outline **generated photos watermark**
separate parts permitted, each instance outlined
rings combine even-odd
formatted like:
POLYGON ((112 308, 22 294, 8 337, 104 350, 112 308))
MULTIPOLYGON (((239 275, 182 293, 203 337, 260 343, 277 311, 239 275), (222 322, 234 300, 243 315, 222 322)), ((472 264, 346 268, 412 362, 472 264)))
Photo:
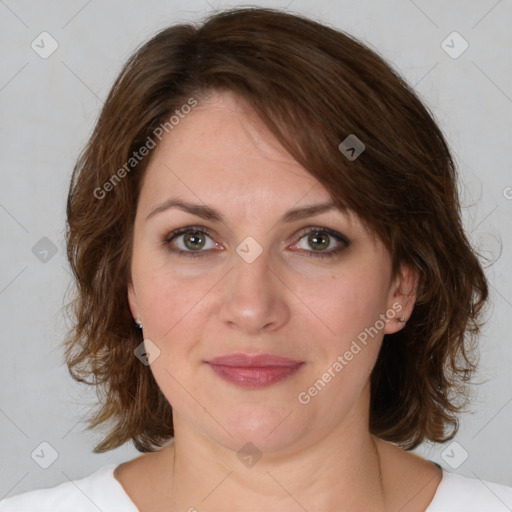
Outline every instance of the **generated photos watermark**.
POLYGON ((318 380, 313 383, 306 391, 301 391, 297 397, 299 402, 303 405, 309 404, 312 398, 318 395, 334 377, 341 372, 346 365, 366 346, 369 338, 373 338, 378 335, 388 322, 396 316, 404 307, 399 303, 394 303, 391 308, 387 310, 385 314, 381 314, 372 327, 366 328, 357 335, 357 340, 353 340, 349 349, 342 355, 338 355, 337 359, 327 369, 318 380), (363 347, 359 346, 358 341, 363 347))
POLYGON ((164 133, 168 134, 191 112, 193 108, 197 106, 198 102, 195 98, 189 98, 189 100, 178 109, 163 123, 153 130, 152 135, 148 136, 144 144, 138 150, 133 152, 131 156, 124 165, 117 170, 101 187, 97 187, 93 193, 96 199, 101 200, 105 198, 108 192, 112 191, 117 184, 138 165, 141 160, 149 154, 150 150, 154 149, 157 145, 155 139, 162 140, 164 133))

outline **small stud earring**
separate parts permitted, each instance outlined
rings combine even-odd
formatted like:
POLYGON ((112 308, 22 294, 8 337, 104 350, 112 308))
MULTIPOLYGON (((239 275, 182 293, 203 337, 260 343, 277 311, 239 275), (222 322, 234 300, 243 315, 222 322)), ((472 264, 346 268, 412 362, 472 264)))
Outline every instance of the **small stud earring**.
POLYGON ((401 316, 398 318, 398 322, 401 323, 405 323, 405 318, 404 316, 401 316))
POLYGON ((141 320, 140 318, 136 318, 135 321, 136 324, 139 329, 142 329, 143 325, 141 320))

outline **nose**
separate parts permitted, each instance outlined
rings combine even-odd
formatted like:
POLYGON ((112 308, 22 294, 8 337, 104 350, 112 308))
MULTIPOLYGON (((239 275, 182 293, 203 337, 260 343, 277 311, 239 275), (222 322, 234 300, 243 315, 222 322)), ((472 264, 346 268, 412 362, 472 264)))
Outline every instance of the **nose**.
POLYGON ((289 299, 291 293, 276 270, 269 267, 268 251, 264 250, 252 263, 247 261, 236 252, 233 256, 233 267, 226 277, 223 287, 222 302, 219 313, 221 321, 244 334, 257 334, 277 330, 288 322, 290 317, 289 299))

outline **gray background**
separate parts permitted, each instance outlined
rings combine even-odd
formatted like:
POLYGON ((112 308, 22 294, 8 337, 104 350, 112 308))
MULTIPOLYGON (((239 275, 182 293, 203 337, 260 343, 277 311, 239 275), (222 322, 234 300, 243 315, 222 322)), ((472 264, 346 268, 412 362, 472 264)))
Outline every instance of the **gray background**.
MULTIPOLYGON (((67 187, 74 161, 89 136, 103 102, 122 64, 137 46, 165 26, 178 21, 194 20, 215 9, 244 4, 211 0, 167 1, 46 1, 0 0, 0 39, 3 59, 0 69, 1 160, 0 215, 1 236, 0 287, 1 334, 0 409, 0 498, 86 476, 103 465, 125 461, 139 455, 131 444, 102 455, 92 454, 92 447, 100 438, 100 433, 85 432, 82 419, 96 398, 93 391, 72 381, 64 366, 61 345, 67 324, 62 307, 72 291, 63 238, 67 187), (30 45, 45 30, 58 42, 58 49, 45 60, 30 45), (45 441, 57 451, 58 458, 45 470, 30 455, 45 441), (57 254, 40 252, 53 244, 57 254)), ((459 474, 512 486, 512 371, 512 277, 512 247, 511 98, 511 5, 509 1, 332 0, 320 2, 290 0, 251 3, 255 5, 283 8, 311 16, 357 36, 393 63, 431 109, 450 143, 461 172, 460 188, 466 229, 481 252, 496 262, 486 270, 491 286, 489 321, 481 340, 481 364, 479 378, 488 382, 475 388, 474 412, 461 417, 461 430, 454 440, 443 445, 424 444, 415 451, 459 474), (452 58, 441 44, 455 30, 470 44, 462 55, 452 58)), ((461 41, 451 38, 447 42, 457 54, 462 49, 461 41)), ((52 451, 42 447, 45 458, 52 451)))

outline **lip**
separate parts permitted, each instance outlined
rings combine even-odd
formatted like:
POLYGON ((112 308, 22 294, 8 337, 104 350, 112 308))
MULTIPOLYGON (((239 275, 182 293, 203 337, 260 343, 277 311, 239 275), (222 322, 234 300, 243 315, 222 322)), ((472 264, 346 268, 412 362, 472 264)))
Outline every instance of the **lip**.
POLYGON ((305 364, 303 362, 272 354, 258 354, 254 355, 237 353, 216 357, 206 362, 219 377, 238 386, 248 388, 263 388, 285 380, 297 372, 305 364))

